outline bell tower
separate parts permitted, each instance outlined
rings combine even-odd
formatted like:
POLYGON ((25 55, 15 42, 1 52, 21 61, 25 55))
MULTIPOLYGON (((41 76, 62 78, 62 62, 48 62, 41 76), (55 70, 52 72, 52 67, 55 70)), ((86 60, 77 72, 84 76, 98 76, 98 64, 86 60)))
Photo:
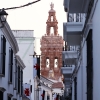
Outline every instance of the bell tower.
POLYGON ((58 79, 62 76, 60 71, 62 66, 62 57, 63 41, 62 36, 59 36, 58 31, 58 22, 56 18, 56 11, 54 9, 54 5, 55 4, 51 3, 51 9, 49 10, 49 14, 46 24, 46 34, 43 36, 42 37, 40 42, 41 44, 41 49, 40 47, 41 53, 41 75, 47 78, 55 80, 60 80, 58 79), (50 31, 52 26, 54 31, 52 34, 50 31))
POLYGON ((52 26, 54 30, 54 35, 57 35, 58 33, 58 26, 57 25, 58 23, 56 19, 56 14, 55 16, 56 13, 54 9, 52 8, 54 8, 54 4, 52 2, 50 6, 51 6, 51 11, 50 9, 48 19, 46 23, 47 24, 46 31, 47 35, 50 35, 50 30, 52 26))

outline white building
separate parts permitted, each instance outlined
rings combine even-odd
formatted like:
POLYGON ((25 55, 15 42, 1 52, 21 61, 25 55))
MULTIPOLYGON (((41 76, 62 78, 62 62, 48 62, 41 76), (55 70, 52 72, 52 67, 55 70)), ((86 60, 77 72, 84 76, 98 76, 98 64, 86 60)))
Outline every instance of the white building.
MULTIPOLYGON (((23 90, 22 92, 23 86, 23 70, 25 67, 25 66, 23 62, 18 55, 15 54, 19 51, 19 50, 17 42, 7 22, 5 22, 3 27, 1 28, 0 29, 0 100, 22 100, 22 98, 23 90)), ((2 26, 1 19, 0 21, 0 25, 2 26)))
POLYGON ((23 58, 23 61, 26 67, 23 71, 23 81, 24 85, 25 83, 33 85, 32 86, 32 91, 31 96, 29 96, 27 97, 31 100, 34 100, 34 86, 33 71, 33 61, 34 47, 34 43, 33 30, 14 30, 12 31, 17 41, 19 48, 18 56, 19 54, 22 60, 23 58))
POLYGON ((43 100, 43 99, 44 98, 44 100, 51 100, 55 100, 58 94, 59 94, 59 98, 58 100, 63 100, 61 99, 60 98, 64 97, 63 96, 63 89, 62 91, 63 87, 63 86, 61 82, 53 82, 53 81, 46 78, 42 76, 40 76, 40 80, 38 77, 35 77, 34 82, 35 82, 34 87, 35 87, 34 90, 34 100, 43 100), (38 86, 40 83, 40 87, 38 86), (43 97, 42 98, 42 95, 45 96, 43 97), (43 92, 44 90, 44 94, 43 92))
MULTIPOLYGON (((100 82, 99 77, 100 69, 99 64, 100 66, 100 43, 99 45, 100 37, 100 10, 99 12, 100 6, 100 1, 98 0, 78 0, 74 2, 74 0, 64 0, 64 8, 67 14, 67 23, 65 23, 63 24, 64 32, 64 39, 66 42, 65 48, 66 48, 64 52, 63 50, 63 58, 64 64, 62 68, 61 68, 63 75, 64 73, 66 88, 67 88, 66 90, 68 90, 68 88, 71 88, 72 92, 70 90, 70 96, 72 100, 99 100, 100 98, 100 94, 99 96, 100 90, 100 82), (72 14, 71 16, 68 15, 72 14), (77 17, 74 16, 78 15, 77 16, 77 17), (78 50, 77 48, 78 46, 78 50), (70 20, 69 18, 70 17, 70 20)), ((67 92, 69 91, 65 91, 67 92)))

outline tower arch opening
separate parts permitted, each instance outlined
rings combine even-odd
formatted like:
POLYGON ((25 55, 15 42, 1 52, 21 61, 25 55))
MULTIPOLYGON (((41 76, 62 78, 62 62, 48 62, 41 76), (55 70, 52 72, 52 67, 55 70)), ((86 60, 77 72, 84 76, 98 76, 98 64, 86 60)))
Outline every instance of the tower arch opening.
POLYGON ((51 22, 53 22, 53 16, 51 16, 51 22))
POLYGON ((50 62, 49 57, 46 57, 46 68, 49 68, 50 66, 50 62))
POLYGON ((51 34, 54 33, 54 27, 52 27, 51 26, 50 31, 51 34))
POLYGON ((58 57, 55 57, 54 60, 54 68, 57 68, 58 66, 58 57))

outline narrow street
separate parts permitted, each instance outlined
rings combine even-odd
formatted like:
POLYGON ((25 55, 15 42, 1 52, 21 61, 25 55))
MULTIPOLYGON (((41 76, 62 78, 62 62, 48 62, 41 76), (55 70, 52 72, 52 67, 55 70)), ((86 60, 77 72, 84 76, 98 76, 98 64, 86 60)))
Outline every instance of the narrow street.
POLYGON ((0 100, 100 100, 100 81, 98 78, 100 71, 100 66, 99 68, 100 63, 99 58, 100 60, 100 45, 99 47, 100 33, 100 1, 98 0, 61 0, 35 0, 31 1, 27 0, 21 1, 23 0, 11 0, 9 1, 5 0, 1 0, 0 5, 0 64, 0 100))

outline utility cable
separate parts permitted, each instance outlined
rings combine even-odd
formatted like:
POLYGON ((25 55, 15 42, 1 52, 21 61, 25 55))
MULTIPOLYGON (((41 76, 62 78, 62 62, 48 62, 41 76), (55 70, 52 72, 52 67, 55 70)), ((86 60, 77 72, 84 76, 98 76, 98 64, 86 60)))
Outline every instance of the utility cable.
POLYGON ((17 7, 13 7, 7 8, 3 8, 3 10, 7 10, 20 8, 28 6, 40 1, 41 0, 38 0, 31 2, 17 7))

